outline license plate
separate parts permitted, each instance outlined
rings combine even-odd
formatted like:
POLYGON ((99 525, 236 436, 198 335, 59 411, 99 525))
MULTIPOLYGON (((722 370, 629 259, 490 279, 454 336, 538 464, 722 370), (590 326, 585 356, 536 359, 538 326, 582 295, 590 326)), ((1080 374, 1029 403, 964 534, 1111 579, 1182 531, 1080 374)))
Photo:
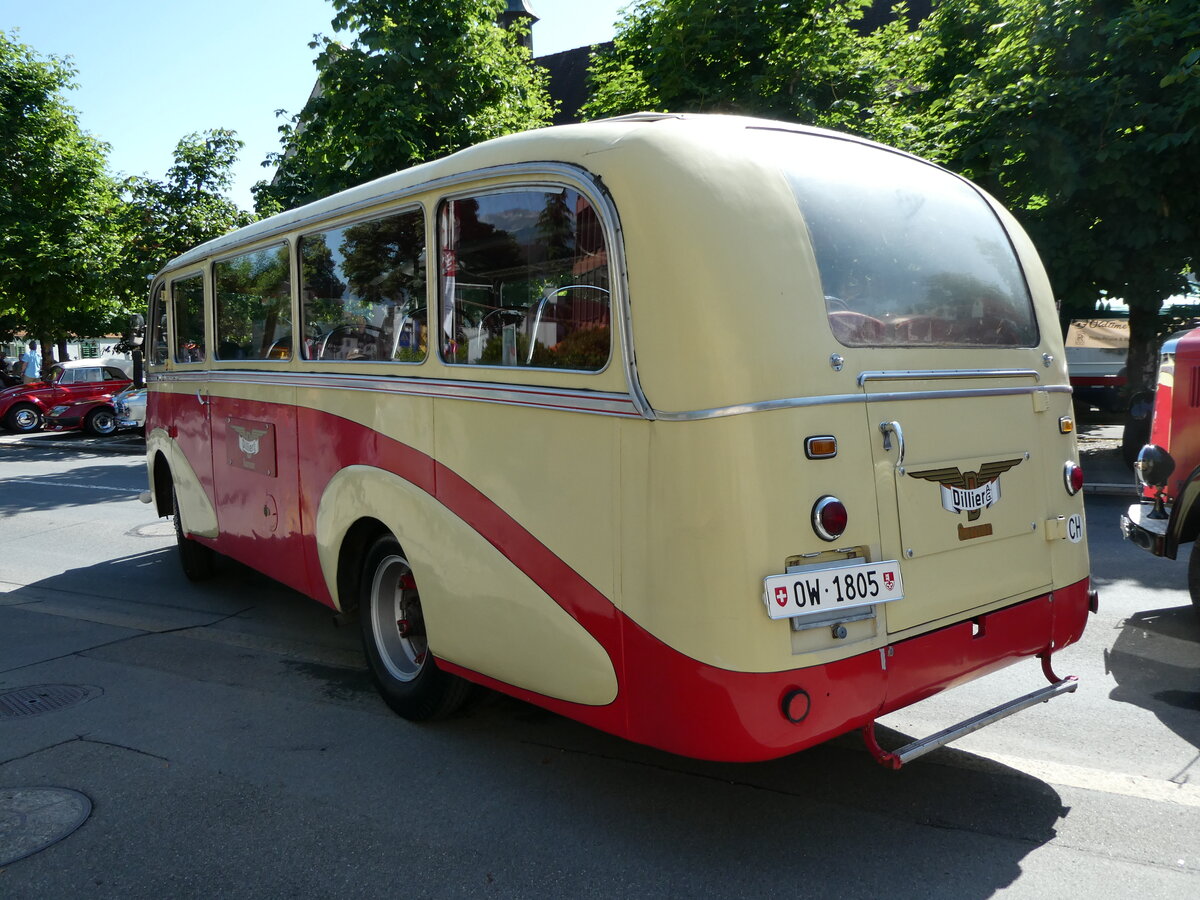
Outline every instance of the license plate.
POLYGON ((789 618, 865 606, 900 599, 904 596, 899 564, 896 560, 871 563, 853 561, 849 563, 799 569, 795 572, 767 577, 764 581, 764 599, 772 619, 789 618))

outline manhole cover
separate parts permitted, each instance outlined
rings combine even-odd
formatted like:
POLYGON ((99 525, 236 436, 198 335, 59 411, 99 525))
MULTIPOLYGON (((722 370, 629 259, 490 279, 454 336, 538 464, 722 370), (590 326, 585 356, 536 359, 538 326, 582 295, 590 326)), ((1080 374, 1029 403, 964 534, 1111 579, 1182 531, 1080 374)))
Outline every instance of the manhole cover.
POLYGON ((40 788, 0 788, 0 868, 27 857, 53 844, 74 832, 89 817, 92 807, 90 799, 80 792, 65 788, 44 787, 40 788))
POLYGON ((0 719, 6 719, 31 716, 66 708, 89 700, 97 693, 98 689, 77 685, 58 684, 60 685, 38 685, 20 688, 0 694, 0 719))

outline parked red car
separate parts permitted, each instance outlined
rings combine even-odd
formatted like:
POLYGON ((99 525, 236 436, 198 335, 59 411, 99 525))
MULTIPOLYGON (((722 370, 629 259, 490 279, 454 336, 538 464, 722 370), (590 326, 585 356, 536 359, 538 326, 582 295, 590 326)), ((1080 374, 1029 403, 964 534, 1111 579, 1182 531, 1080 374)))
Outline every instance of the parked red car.
POLYGON ((43 426, 46 431, 52 432, 76 430, 80 429, 92 435, 103 436, 114 433, 117 429, 113 395, 107 393, 98 396, 57 405, 48 411, 45 417, 43 426))
POLYGON ((114 394, 132 383, 130 361, 117 359, 68 361, 54 365, 43 382, 20 385, 0 391, 0 421, 10 432, 31 433, 41 428, 46 415, 52 408, 76 401, 114 394))

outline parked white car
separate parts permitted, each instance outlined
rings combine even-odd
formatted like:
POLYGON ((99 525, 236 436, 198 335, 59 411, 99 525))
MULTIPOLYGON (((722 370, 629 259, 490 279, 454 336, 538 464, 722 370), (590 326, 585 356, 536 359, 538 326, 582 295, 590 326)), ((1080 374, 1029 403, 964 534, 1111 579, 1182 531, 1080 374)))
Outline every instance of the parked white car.
POLYGON ((134 428, 140 430, 144 429, 146 410, 146 387, 131 387, 113 396, 113 405, 116 417, 116 423, 119 428, 134 428))

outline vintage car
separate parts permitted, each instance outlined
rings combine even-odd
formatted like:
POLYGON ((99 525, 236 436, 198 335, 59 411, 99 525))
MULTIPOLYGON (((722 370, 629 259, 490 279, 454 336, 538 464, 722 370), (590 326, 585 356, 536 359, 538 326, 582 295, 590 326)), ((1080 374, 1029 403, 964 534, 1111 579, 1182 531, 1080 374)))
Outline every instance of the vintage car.
POLYGON ((1186 580, 1192 601, 1200 614, 1200 554, 1195 541, 1200 533, 1200 434, 1200 328, 1167 341, 1162 347, 1149 441, 1138 453, 1134 469, 1143 496, 1121 516, 1123 536, 1156 556, 1176 559, 1181 545, 1192 542, 1186 580))
POLYGON ((40 429, 47 413, 56 407, 78 401, 116 393, 131 384, 131 362, 120 359, 65 361, 55 364, 42 382, 20 385, 0 391, 0 421, 10 432, 31 433, 40 429))
POLYGON ((79 429, 94 436, 105 436, 124 429, 141 429, 144 421, 145 409, 145 388, 130 387, 115 394, 106 394, 62 404, 51 409, 45 418, 44 428, 48 431, 67 431, 79 429))
POLYGON ((113 402, 118 428, 126 428, 143 430, 146 416, 146 387, 130 387, 113 397, 113 402))

